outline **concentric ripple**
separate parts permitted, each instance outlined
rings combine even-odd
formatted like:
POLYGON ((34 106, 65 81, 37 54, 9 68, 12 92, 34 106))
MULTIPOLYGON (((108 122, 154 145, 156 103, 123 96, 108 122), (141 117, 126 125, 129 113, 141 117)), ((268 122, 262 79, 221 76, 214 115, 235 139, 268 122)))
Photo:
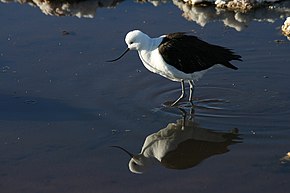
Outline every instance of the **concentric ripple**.
MULTIPOLYGON (((253 90, 233 87, 233 88, 218 87, 210 86, 197 86, 193 103, 193 107, 195 111, 195 116, 218 117, 242 117, 265 116, 269 116, 273 115, 289 113, 289 109, 290 105, 287 99, 278 93, 274 91, 264 90, 253 90)), ((160 98, 166 99, 169 95, 174 99, 179 96, 180 92, 178 88, 173 90, 169 90, 166 92, 161 93, 157 93, 156 97, 159 101, 160 98)), ((175 100, 170 101, 166 101, 161 104, 161 107, 153 109, 153 111, 162 111, 168 113, 172 113, 178 115, 179 112, 173 111, 169 108, 171 103, 175 100)), ((180 102, 178 107, 185 109, 191 109, 191 104, 187 101, 187 97, 180 102)))

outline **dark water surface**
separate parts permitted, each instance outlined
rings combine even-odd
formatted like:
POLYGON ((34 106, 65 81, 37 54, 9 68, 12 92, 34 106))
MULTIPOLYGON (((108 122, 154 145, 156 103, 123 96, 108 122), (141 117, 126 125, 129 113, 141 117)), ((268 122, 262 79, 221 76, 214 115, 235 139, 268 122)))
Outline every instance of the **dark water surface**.
MULTIPOLYGON (((283 193, 289 191, 290 173, 290 165, 286 162, 281 163, 280 159, 290 150, 290 42, 279 32, 284 20, 279 14, 265 15, 264 21, 258 11, 244 16, 248 21, 242 23, 243 27, 237 28, 227 27, 223 24, 232 23, 224 16, 219 19, 213 19, 203 27, 190 19, 185 19, 183 11, 171 2, 163 3, 156 7, 149 3, 140 3, 125 1, 112 8, 98 8, 94 18, 60 17, 44 15, 37 7, 15 3, 0 3, 0 193, 46 193, 145 192, 207 192, 224 193, 228 192, 283 193), (160 164, 150 168, 142 175, 131 173, 128 168, 129 157, 122 152, 108 146, 115 145, 122 146, 135 153, 140 152, 146 137, 164 128, 182 118, 182 113, 178 109, 162 107, 162 103, 176 98, 180 91, 180 85, 148 72, 141 63, 136 52, 132 52, 116 63, 107 63, 103 61, 114 58, 125 49, 124 37, 131 29, 140 29, 153 37, 170 32, 195 30, 196 35, 209 42, 232 48, 243 57, 244 62, 234 62, 240 70, 234 71, 223 68, 211 69, 199 82, 195 91, 195 115, 193 121, 202 132, 227 133, 234 129, 239 129, 239 143, 226 145, 219 153, 200 160, 201 163, 183 170, 169 169, 160 164)), ((192 145, 194 153, 206 151, 207 145, 196 146, 197 142, 191 139, 183 144, 183 149, 192 145)), ((203 16, 198 9, 196 16, 203 16)), ((185 104, 185 112, 190 110, 185 104)))

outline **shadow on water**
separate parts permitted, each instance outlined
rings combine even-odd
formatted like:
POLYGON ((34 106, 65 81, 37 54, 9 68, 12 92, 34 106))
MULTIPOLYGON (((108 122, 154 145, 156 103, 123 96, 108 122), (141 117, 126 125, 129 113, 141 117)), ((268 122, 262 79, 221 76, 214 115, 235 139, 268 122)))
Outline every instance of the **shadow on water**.
POLYGON ((237 143, 242 143, 242 139, 238 133, 238 129, 234 128, 228 132, 221 132, 201 127, 194 118, 194 114, 192 108, 188 114, 184 109, 179 108, 183 118, 176 120, 176 123, 169 123, 166 127, 159 130, 158 132, 148 135, 145 140, 141 152, 138 154, 133 154, 119 146, 111 146, 113 147, 121 149, 131 157, 129 164, 129 168, 131 172, 141 174, 145 172, 155 165, 161 165, 166 168, 179 170, 191 168, 196 166, 205 160, 212 156, 222 154, 229 152, 228 146, 237 143))
POLYGON ((68 105, 60 100, 35 97, 21 96, 16 96, 4 95, 0 94, 0 120, 18 121, 20 120, 43 121, 67 121, 76 120, 74 121, 83 120, 92 120, 96 119, 96 117, 93 110, 78 108, 68 105))

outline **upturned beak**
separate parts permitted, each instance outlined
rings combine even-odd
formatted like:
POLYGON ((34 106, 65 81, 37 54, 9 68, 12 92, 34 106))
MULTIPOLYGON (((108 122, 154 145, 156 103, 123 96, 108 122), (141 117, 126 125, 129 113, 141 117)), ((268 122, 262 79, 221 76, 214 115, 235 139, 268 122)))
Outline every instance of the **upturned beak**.
POLYGON ((120 149, 126 153, 132 158, 134 157, 134 154, 131 153, 122 147, 118 146, 109 146, 112 147, 120 149))
POLYGON ((113 62, 118 60, 124 56, 130 49, 128 48, 117 58, 112 60, 108 60, 105 62, 113 62))

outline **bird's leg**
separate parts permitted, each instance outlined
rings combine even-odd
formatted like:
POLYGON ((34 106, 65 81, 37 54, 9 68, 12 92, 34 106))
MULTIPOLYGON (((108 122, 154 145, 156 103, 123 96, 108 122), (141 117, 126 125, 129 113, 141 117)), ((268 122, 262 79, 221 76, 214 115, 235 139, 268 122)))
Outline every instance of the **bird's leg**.
POLYGON ((194 119, 195 111, 194 106, 193 108, 193 104, 192 107, 191 107, 189 112, 190 116, 189 116, 188 120, 190 120, 194 119))
POLYGON ((188 81, 190 86, 189 102, 192 104, 190 105, 193 105, 193 101, 192 103, 193 99, 194 85, 195 87, 193 80, 189 80, 191 81, 188 81))
POLYGON ((187 113, 183 108, 179 107, 178 108, 182 115, 182 117, 185 121, 185 119, 187 115, 187 113))
POLYGON ((176 101, 171 104, 171 106, 175 106, 184 96, 185 90, 184 84, 184 80, 181 80, 181 87, 182 91, 180 96, 176 101))
POLYGON ((187 114, 187 112, 182 108, 178 107, 178 108, 182 115, 182 120, 183 122, 182 123, 183 128, 185 125, 187 114))

